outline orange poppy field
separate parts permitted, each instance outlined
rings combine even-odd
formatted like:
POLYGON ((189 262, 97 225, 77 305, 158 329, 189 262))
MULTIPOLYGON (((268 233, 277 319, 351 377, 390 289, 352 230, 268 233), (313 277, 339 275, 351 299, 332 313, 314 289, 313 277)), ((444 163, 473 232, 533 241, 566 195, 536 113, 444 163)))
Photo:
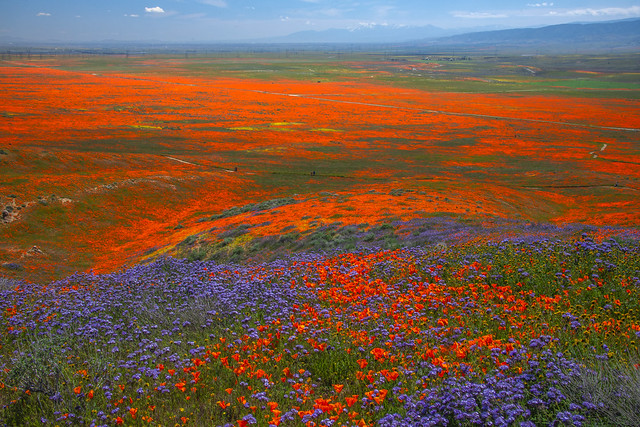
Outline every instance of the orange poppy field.
POLYGON ((69 55, 5 58, 0 67, 0 425, 30 425, 359 426, 633 426, 640 417, 640 278, 640 88, 636 54, 511 57, 480 56, 465 57, 290 51, 163 55, 69 55))
POLYGON ((0 113, 2 202, 7 209, 0 230, 0 258, 6 275, 34 280, 57 278, 74 271, 105 272, 176 250, 174 245, 195 234, 210 242, 222 230, 246 223, 252 227, 238 244, 244 245, 252 238, 278 235, 289 226, 302 233, 327 224, 356 225, 366 228, 390 222, 444 215, 481 221, 503 218, 532 222, 579 223, 601 226, 636 226, 640 220, 638 191, 640 170, 638 86, 630 83, 600 89, 592 83, 623 76, 629 82, 632 73, 590 73, 578 68, 562 79, 523 77, 519 63, 490 64, 495 75, 487 78, 486 64, 447 63, 415 59, 398 61, 370 56, 337 59, 316 56, 293 58, 248 56, 239 58, 103 57, 44 58, 2 63, 0 113), (204 222, 227 209, 287 197, 296 202, 267 212, 268 220, 244 214, 204 222), (570 90, 574 81, 583 81, 587 89, 570 90))

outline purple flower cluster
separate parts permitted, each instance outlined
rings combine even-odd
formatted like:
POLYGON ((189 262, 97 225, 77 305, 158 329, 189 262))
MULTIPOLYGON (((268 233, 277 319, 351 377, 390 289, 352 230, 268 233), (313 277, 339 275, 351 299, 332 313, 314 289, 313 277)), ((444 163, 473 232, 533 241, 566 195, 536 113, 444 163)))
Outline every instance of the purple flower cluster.
MULTIPOLYGON (((571 376, 577 375, 581 367, 576 361, 565 357, 562 353, 554 353, 548 348, 528 362, 528 370, 519 375, 507 376, 500 373, 478 377, 467 378, 463 377, 449 378, 436 387, 428 388, 416 395, 403 396, 405 414, 388 414, 379 421, 380 426, 395 426, 485 425, 506 426, 515 425, 526 426, 535 425, 530 420, 543 419, 551 412, 557 411, 557 420, 572 425, 581 426, 587 412, 592 409, 563 395, 558 386, 569 381, 571 376)), ((547 336, 546 343, 547 347, 552 341, 547 336)))

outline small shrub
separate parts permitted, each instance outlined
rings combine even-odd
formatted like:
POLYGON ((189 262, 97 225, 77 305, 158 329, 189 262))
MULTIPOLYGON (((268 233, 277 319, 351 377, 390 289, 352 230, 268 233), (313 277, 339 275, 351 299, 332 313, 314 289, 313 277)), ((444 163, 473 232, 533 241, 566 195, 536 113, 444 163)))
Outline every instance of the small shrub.
POLYGON ((223 239, 230 238, 235 238, 240 236, 245 235, 252 226, 248 224, 241 224, 237 227, 220 233, 218 237, 223 239))
POLYGON ((31 341, 29 349, 21 353, 13 362, 13 369, 9 372, 6 382, 8 386, 35 393, 41 393, 50 398, 60 395, 60 399, 67 398, 73 393, 67 384, 72 384, 71 373, 66 368, 67 364, 65 358, 60 351, 61 345, 65 342, 62 336, 43 336, 31 341))
POLYGON ((15 271, 21 271, 25 268, 20 264, 16 263, 13 263, 9 262, 11 263, 4 263, 3 266, 5 269, 15 271))
POLYGON ((278 241, 280 244, 284 244, 292 242, 296 240, 301 236, 298 232, 290 232, 279 237, 278 241))
POLYGON ((19 284, 15 281, 6 277, 0 277, 0 291, 12 290, 13 289, 19 284))
POLYGON ((189 261, 193 261, 204 260, 207 255, 207 250, 203 247, 199 247, 189 252, 187 258, 189 261))
POLYGON ((375 240, 375 234, 371 233, 367 233, 363 236, 362 240, 366 242, 371 242, 375 240))
POLYGON ((197 241, 197 237, 196 235, 192 235, 190 236, 189 236, 184 240, 181 243, 181 245, 185 246, 189 246, 193 244, 197 241))
POLYGON ((393 230, 394 227, 390 224, 386 223, 384 223, 377 227, 376 228, 376 229, 381 231, 388 230, 393 230))
POLYGON ((573 375, 569 382, 561 384, 561 391, 571 400, 591 405, 601 416, 603 422, 618 426, 637 426, 640 419, 640 370, 634 366, 608 360, 597 360, 596 366, 590 368, 584 367, 580 370, 579 375, 573 375))

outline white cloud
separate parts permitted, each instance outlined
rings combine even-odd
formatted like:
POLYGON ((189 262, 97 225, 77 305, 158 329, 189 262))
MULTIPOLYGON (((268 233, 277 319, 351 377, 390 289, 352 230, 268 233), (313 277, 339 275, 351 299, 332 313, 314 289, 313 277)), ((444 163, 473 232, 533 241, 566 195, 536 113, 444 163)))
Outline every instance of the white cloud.
POLYGON ((624 8, 615 7, 595 9, 591 8, 573 9, 549 12, 550 15, 559 16, 634 16, 640 16, 640 6, 630 6, 632 7, 624 8))
POLYGON ((199 2, 204 4, 213 6, 221 8, 225 8, 229 6, 225 0, 199 0, 199 2))
POLYGON ((158 6, 154 6, 156 7, 145 7, 145 11, 148 13, 165 13, 164 9, 158 6))
POLYGON ((124 14, 125 17, 129 17, 136 18, 140 16, 137 14, 124 14))
POLYGON ((541 3, 527 4, 528 7, 550 7, 554 6, 554 3, 542 2, 544 3, 541 3))
POLYGON ((51 16, 51 14, 46 12, 40 12, 35 16, 51 16))
POLYGON ((486 19, 503 18, 507 18, 508 16, 507 14, 499 13, 477 12, 473 12, 457 11, 452 13, 454 17, 458 18, 477 19, 486 19))

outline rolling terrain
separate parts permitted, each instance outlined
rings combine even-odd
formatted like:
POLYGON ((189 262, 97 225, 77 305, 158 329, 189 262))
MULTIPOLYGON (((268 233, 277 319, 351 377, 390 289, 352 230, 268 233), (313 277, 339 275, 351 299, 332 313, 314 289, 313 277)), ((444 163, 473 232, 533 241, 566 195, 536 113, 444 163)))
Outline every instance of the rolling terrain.
POLYGON ((445 216, 487 225, 503 220, 555 224, 579 223, 594 226, 637 226, 640 161, 637 74, 628 72, 635 56, 589 57, 565 58, 477 58, 466 60, 436 56, 382 58, 373 54, 349 56, 313 53, 290 59, 279 54, 238 57, 61 57, 2 62, 0 175, 3 216, 0 258, 4 275, 32 280, 59 278, 77 270, 104 272, 169 253, 204 258, 233 251, 238 259, 259 251, 258 243, 284 235, 306 247, 305 238, 322 237, 323 226, 335 230, 354 225, 361 231, 411 220, 445 216), (581 66, 567 70, 570 60, 581 66))
POLYGON ((88 55, 5 58, 0 69, 0 425, 148 425, 285 426, 512 425, 635 426, 640 416, 640 319, 638 315, 640 258, 640 95, 636 54, 495 57, 439 54, 401 54, 292 52, 120 56, 88 55))

